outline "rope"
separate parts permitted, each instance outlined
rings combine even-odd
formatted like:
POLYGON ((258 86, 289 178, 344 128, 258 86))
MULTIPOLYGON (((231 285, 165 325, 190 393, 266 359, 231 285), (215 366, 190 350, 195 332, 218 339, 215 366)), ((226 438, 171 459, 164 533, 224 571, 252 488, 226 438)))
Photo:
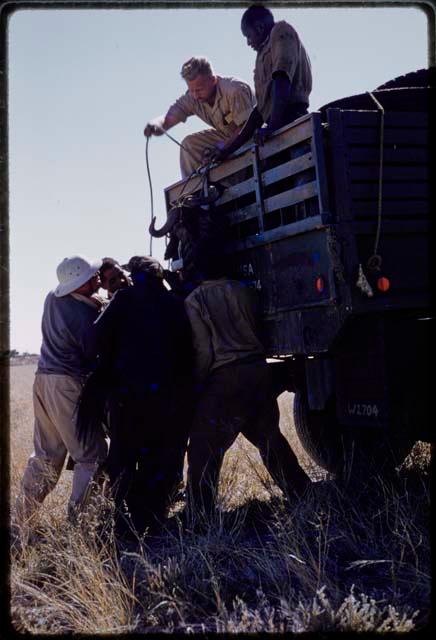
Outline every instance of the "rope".
MULTIPOLYGON (((148 151, 149 142, 150 138, 148 137, 146 141, 146 148, 145 152, 146 160, 146 165, 149 184, 150 195, 151 207, 151 216, 150 225, 153 220, 154 216, 154 205, 153 190, 150 169, 148 151)), ((149 252, 150 258, 152 255, 152 247, 153 237, 150 232, 150 247, 149 252)))
POLYGON ((189 149, 188 149, 169 134, 168 133, 162 126, 156 124, 152 126, 154 126, 162 131, 166 136, 187 153, 194 159, 195 159, 194 155, 191 153, 189 149))
POLYGON ((377 254, 380 239, 382 216, 382 197, 383 181, 384 137, 384 119, 385 111, 383 107, 371 92, 369 92, 370 97, 372 98, 380 112, 381 117, 380 122, 380 138, 379 161, 379 177, 378 194, 377 227, 373 255, 368 259, 367 266, 374 271, 380 270, 382 260, 381 256, 377 254))
MULTIPOLYGON (((193 190, 195 191, 198 187, 203 185, 207 179, 209 169, 213 162, 201 166, 190 174, 187 178, 183 188, 175 205, 176 206, 183 206, 184 200, 188 198, 190 194, 183 195, 184 192, 190 180, 196 175, 198 175, 201 169, 205 169, 204 174, 199 176, 200 178, 199 182, 193 190)), ((147 137, 145 153, 147 174, 148 178, 150 194, 151 208, 150 225, 154 217, 154 205, 153 190, 150 169, 148 150, 150 137, 147 137)), ((158 125, 155 125, 171 140, 180 147, 192 157, 194 157, 191 152, 174 138, 166 132, 167 131, 158 125)), ((149 255, 152 256, 152 247, 153 237, 150 233, 150 244, 149 255)), ((167 238, 165 238, 165 245, 167 245, 167 238)))

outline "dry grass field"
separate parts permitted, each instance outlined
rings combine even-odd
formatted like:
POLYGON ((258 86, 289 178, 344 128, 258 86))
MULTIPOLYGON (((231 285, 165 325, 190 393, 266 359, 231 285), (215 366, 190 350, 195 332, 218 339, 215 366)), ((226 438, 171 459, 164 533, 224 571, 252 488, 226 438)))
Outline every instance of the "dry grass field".
MULTIPOLYGON (((104 634, 165 632, 206 633, 369 631, 386 632, 420 630, 429 624, 431 579, 430 574, 430 537, 429 446, 418 445, 402 479, 392 486, 377 478, 367 485, 348 492, 332 483, 318 482, 327 476, 308 459, 297 440, 291 417, 292 394, 283 394, 280 399, 283 432, 289 439, 301 463, 314 482, 307 496, 301 502, 287 501, 271 481, 254 448, 241 438, 226 455, 220 486, 220 507, 204 535, 183 532, 179 524, 180 503, 170 514, 167 530, 160 537, 140 539, 136 545, 122 546, 114 541, 110 524, 110 500, 99 496, 76 528, 67 522, 65 513, 72 473, 65 470, 55 491, 46 500, 38 516, 32 543, 11 559, 11 621, 18 632, 104 634)), ((32 420, 31 389, 35 366, 11 366, 11 498, 15 496, 31 446, 32 420)))

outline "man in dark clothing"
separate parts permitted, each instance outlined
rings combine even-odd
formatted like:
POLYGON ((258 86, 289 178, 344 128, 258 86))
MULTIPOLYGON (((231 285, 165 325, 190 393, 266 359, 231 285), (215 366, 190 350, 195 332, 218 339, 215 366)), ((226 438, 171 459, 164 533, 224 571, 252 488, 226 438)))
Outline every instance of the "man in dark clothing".
POLYGON ((215 160, 221 161, 249 141, 257 129, 257 139, 261 142, 275 131, 307 113, 312 85, 312 77, 310 59, 295 29, 285 21, 275 22, 272 13, 268 8, 258 5, 253 5, 244 12, 241 22, 241 30, 249 46, 257 52, 254 74, 256 105, 251 112, 247 121, 238 136, 224 146, 221 150, 214 153, 215 160), (259 129, 266 122, 266 127, 259 129))
POLYGON ((188 452, 188 478, 187 493, 193 513, 210 512, 213 506, 218 484, 219 474, 224 455, 240 432, 259 449, 263 461, 274 480, 286 494, 302 493, 310 482, 289 445, 279 429, 279 410, 273 389, 270 371, 265 360, 264 349, 258 337, 258 321, 255 296, 256 292, 238 281, 219 277, 219 266, 210 263, 202 270, 207 278, 185 299, 185 307, 190 320, 193 334, 196 374, 203 388, 198 401, 191 431, 188 452))
POLYGON ((130 515, 131 523, 137 532, 142 533, 146 527, 154 528, 164 517, 169 496, 178 481, 187 442, 189 422, 189 410, 192 405, 191 392, 192 351, 190 329, 183 305, 163 284, 163 269, 157 261, 147 257, 134 257, 128 264, 134 286, 118 290, 96 324, 98 347, 101 360, 101 367, 105 367, 108 386, 110 447, 107 462, 107 468, 113 489, 117 509, 116 526, 119 534, 127 531, 126 520, 121 512, 124 500, 130 515))

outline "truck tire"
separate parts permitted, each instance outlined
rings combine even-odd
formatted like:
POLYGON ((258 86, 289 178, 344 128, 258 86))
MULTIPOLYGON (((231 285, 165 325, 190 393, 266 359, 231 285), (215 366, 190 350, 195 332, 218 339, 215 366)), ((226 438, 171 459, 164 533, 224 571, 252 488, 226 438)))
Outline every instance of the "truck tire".
POLYGON ((387 479, 395 474, 395 470, 404 460, 413 447, 414 440, 409 433, 393 428, 385 433, 377 429, 344 427, 337 422, 334 398, 329 400, 324 410, 314 411, 309 408, 305 390, 299 390, 295 393, 294 404, 294 425, 302 446, 314 462, 336 477, 339 481, 365 480, 375 476, 381 476, 387 479))
POLYGON ((335 418, 335 411, 330 401, 325 410, 315 411, 309 409, 307 397, 305 390, 297 390, 295 394, 293 408, 294 425, 299 439, 307 454, 312 458, 315 463, 330 473, 339 474, 342 467, 344 456, 340 433, 335 418))

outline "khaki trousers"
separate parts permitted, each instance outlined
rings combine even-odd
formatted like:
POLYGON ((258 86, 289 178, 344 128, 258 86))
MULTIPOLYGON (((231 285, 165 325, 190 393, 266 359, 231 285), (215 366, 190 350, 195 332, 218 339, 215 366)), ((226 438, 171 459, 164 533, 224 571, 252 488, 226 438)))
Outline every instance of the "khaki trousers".
POLYGON ((183 147, 180 151, 180 166, 183 179, 190 175, 201 165, 205 163, 204 154, 204 150, 213 148, 220 142, 226 142, 226 138, 214 129, 209 129, 186 136, 182 142, 183 147))
POLYGON ((33 389, 34 417, 34 451, 28 461, 21 484, 21 490, 16 502, 16 517, 18 522, 24 523, 30 519, 49 492, 55 487, 60 476, 68 452, 75 461, 72 490, 68 508, 72 516, 85 500, 88 488, 100 465, 105 460, 107 453, 107 445, 102 433, 94 434, 85 445, 79 441, 76 435, 75 418, 77 404, 82 388, 82 382, 78 379, 65 375, 36 373, 33 389))

